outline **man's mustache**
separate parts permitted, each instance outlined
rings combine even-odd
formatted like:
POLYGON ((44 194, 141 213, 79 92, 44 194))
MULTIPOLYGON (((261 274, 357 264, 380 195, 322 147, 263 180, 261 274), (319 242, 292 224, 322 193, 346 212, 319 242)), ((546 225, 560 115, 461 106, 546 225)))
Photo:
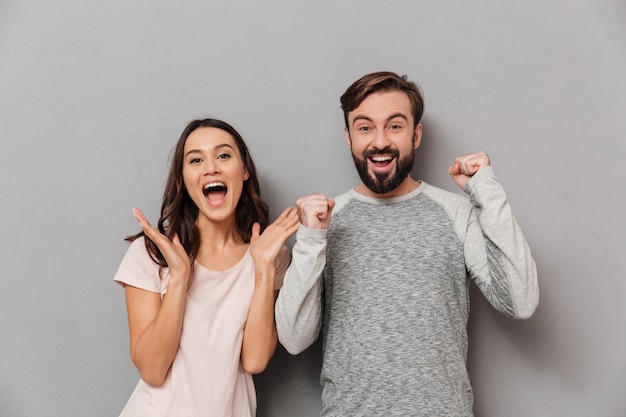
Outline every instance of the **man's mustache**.
POLYGON ((365 158, 369 158, 376 155, 392 155, 396 158, 399 158, 399 150, 395 149, 389 147, 382 150, 374 149, 368 150, 363 153, 363 157, 365 158))

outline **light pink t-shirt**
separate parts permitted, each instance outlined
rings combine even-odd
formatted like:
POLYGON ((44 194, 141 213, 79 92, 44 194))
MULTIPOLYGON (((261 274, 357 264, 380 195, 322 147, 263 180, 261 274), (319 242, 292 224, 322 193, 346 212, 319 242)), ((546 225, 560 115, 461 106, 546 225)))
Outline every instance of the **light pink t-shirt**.
MULTIPOLYGON (((194 266, 192 287, 188 290, 182 333, 178 351, 163 385, 159 387, 153 387, 140 380, 120 416, 181 417, 219 416, 246 417, 256 415, 256 393, 251 375, 243 370, 240 357, 244 327, 254 289, 254 261, 247 251, 243 258, 235 265, 225 271, 211 271, 196 262, 194 266)), ((144 239, 140 238, 132 242, 114 278, 116 282, 165 295, 170 272, 165 268, 159 277, 159 267, 150 257, 145 248, 144 239)), ((290 260, 289 250, 284 246, 276 261, 275 289, 279 289, 290 260)))

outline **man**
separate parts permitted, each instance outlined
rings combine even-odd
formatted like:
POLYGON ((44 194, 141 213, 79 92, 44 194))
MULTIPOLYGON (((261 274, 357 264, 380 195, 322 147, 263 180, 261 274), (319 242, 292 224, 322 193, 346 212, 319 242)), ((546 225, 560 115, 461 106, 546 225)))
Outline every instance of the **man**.
POLYGON ((411 178, 415 150, 421 144, 423 99, 417 84, 390 72, 379 72, 364 76, 348 88, 341 98, 345 121, 345 136, 362 183, 334 200, 318 193, 297 200, 301 224, 293 250, 293 259, 276 304, 276 317, 279 340, 291 354, 298 354, 315 341, 321 328, 323 337, 323 362, 321 375, 323 416, 472 416, 473 395, 466 367, 470 280, 474 282, 493 306, 510 318, 529 318, 538 304, 536 268, 528 246, 512 214, 504 192, 494 174, 487 154, 480 152, 458 157, 448 171, 455 182, 470 198, 445 191, 411 178))

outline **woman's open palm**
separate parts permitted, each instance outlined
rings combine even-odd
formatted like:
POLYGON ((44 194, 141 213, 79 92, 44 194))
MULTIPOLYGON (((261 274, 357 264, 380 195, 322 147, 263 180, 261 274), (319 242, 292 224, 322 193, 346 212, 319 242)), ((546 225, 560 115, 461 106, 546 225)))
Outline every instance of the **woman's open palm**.
POLYGON ((191 269, 191 264, 190 259, 184 248, 180 242, 176 233, 171 242, 168 237, 161 233, 151 225, 140 210, 135 207, 133 214, 141 226, 145 235, 155 243, 163 255, 167 263, 170 274, 170 280, 175 279, 180 279, 185 281, 188 286, 191 269))
POLYGON ((250 243, 250 253, 257 265, 267 265, 272 264, 283 246, 289 237, 293 235, 298 229, 299 217, 296 209, 292 207, 287 207, 277 219, 264 230, 262 234, 260 232, 260 226, 257 222, 253 225, 250 243))

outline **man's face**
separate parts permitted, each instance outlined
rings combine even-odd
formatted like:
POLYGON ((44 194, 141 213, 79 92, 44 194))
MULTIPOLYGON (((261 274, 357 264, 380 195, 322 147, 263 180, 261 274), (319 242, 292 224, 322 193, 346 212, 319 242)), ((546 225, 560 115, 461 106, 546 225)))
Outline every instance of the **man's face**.
POLYGON ((420 123, 414 128, 410 101, 406 93, 399 91, 385 91, 371 94, 355 109, 348 114, 349 129, 346 129, 346 140, 351 149, 356 168, 363 183, 370 191, 376 195, 394 196, 404 194, 409 181, 414 159, 414 151, 420 144, 422 127, 420 123))

